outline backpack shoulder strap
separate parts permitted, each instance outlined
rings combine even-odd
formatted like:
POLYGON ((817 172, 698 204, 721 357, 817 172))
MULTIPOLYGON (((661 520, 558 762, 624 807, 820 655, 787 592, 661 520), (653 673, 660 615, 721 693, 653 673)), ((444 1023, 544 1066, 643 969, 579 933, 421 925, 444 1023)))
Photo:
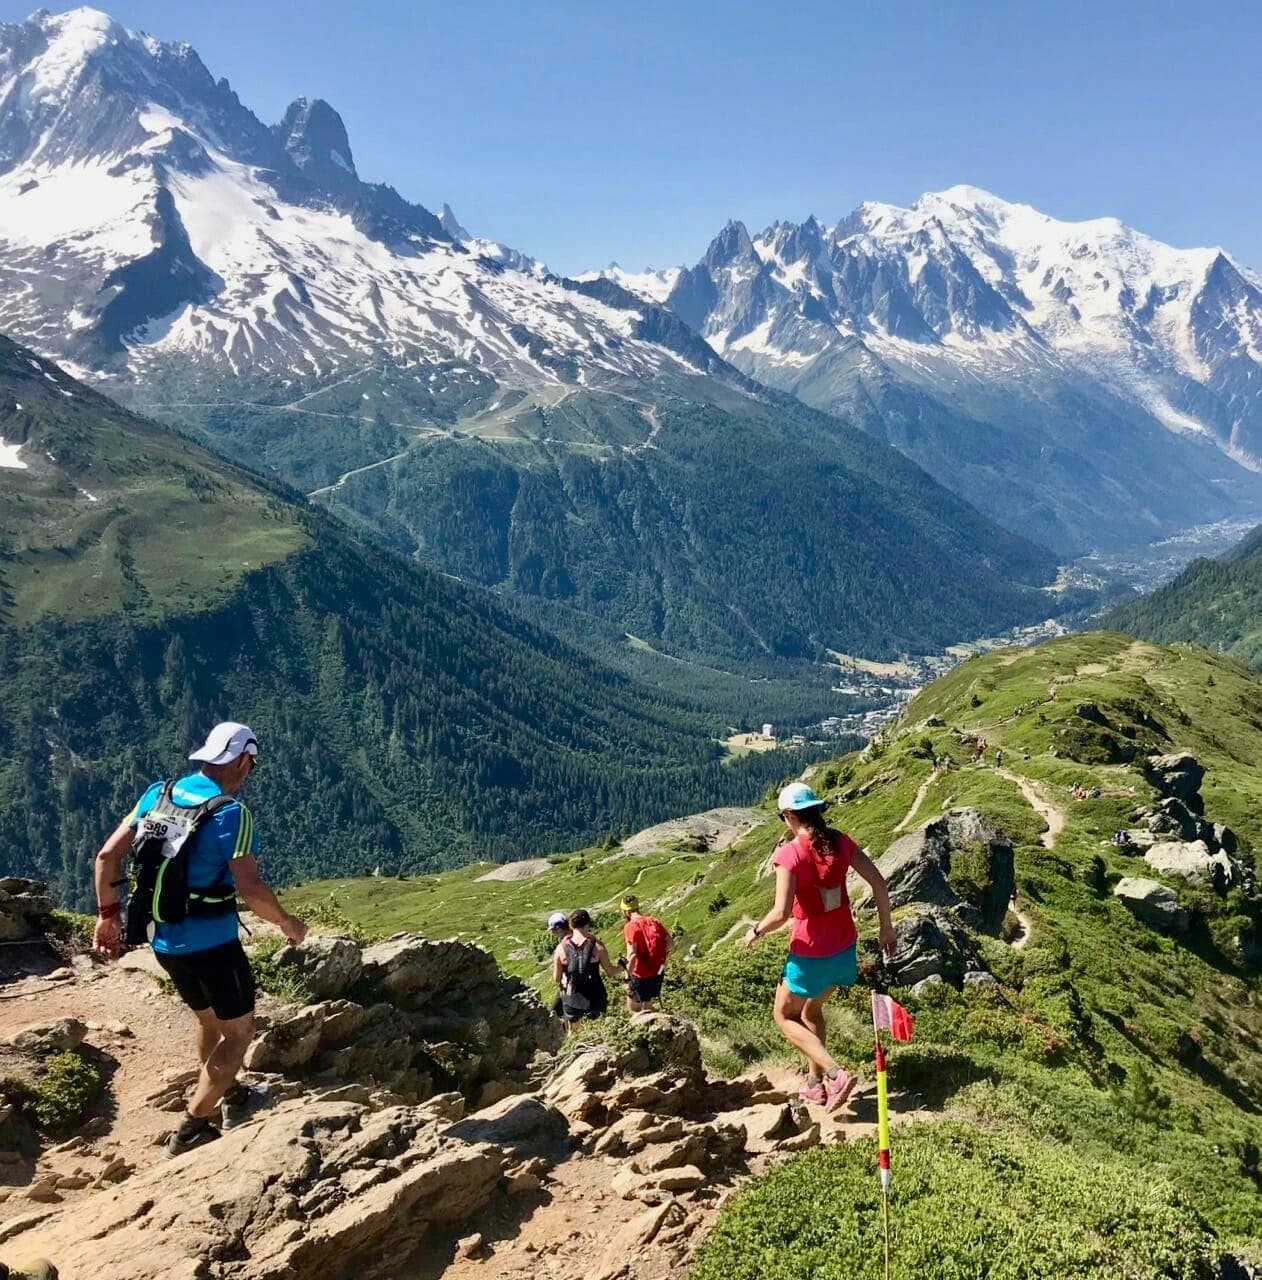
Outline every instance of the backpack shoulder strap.
POLYGON ((221 809, 235 802, 235 797, 225 793, 221 793, 202 802, 195 810, 192 817, 192 826, 197 827, 203 821, 221 809))

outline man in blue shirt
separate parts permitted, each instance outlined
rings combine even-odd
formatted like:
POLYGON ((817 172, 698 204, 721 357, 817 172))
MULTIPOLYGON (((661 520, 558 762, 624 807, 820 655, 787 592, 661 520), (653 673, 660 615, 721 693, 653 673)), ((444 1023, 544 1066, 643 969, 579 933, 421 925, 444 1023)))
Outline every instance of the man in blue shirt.
MULTIPOLYGON (((150 939, 155 956, 198 1021, 197 1049, 201 1072, 184 1121, 166 1145, 171 1157, 220 1136, 210 1117, 220 1110, 225 1126, 242 1122, 259 1096, 236 1080, 254 1031, 254 980, 240 939, 235 901, 217 914, 187 916, 181 923, 153 923, 150 939)), ((188 886, 191 893, 223 884, 228 877, 236 893, 256 915, 277 925, 291 943, 298 945, 306 935, 305 923, 285 911, 260 875, 256 859, 257 841, 251 812, 235 798, 208 815, 194 833, 188 852, 188 886)), ((249 726, 226 721, 214 727, 203 746, 189 756, 201 769, 175 781, 170 797, 177 807, 193 810, 212 797, 235 794, 256 765, 259 745, 249 726)), ((159 799, 164 783, 152 784, 96 855, 95 882, 99 913, 94 935, 94 949, 111 958, 123 951, 118 881, 137 826, 159 799)))

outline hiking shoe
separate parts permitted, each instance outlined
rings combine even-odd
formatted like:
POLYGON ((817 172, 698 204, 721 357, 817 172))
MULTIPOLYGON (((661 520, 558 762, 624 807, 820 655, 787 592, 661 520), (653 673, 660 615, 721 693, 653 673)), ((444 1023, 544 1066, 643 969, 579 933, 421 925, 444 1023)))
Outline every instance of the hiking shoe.
POLYGON ((173 1158, 193 1149, 219 1139, 221 1135, 220 1130, 208 1121, 206 1121, 190 1130, 186 1123, 169 1136, 165 1144, 166 1159, 173 1158))
POLYGON ((825 1109, 830 1112, 835 1111, 843 1105, 853 1091, 858 1082, 858 1078, 844 1069, 839 1069, 837 1076, 824 1080, 825 1100, 825 1109))
POLYGON ((221 1099, 221 1128, 226 1131, 247 1123, 260 1111, 271 1105, 272 1099, 270 1091, 236 1082, 221 1099))
POLYGON ((823 1105, 826 1101, 826 1090, 822 1079, 813 1082, 808 1080, 798 1091, 799 1098, 808 1103, 823 1105))

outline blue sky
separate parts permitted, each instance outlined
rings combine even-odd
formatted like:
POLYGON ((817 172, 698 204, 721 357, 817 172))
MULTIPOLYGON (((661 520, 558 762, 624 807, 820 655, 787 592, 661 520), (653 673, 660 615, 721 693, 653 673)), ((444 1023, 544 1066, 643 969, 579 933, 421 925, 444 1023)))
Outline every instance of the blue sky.
MULTIPOLYGON (((961 0, 760 4, 693 0, 587 3, 385 0, 354 7, 331 0, 117 0, 106 8, 121 21, 165 39, 186 39, 265 121, 277 120, 295 95, 324 96, 345 118, 360 172, 434 208, 448 200, 466 225, 572 272, 616 259, 628 268, 696 260, 727 217, 740 217, 754 230, 779 217, 836 219, 865 198, 907 203, 921 192, 967 181, 1067 218, 1113 214, 1178 245, 1218 243, 1262 270, 1262 5, 1254 3, 995 3, 961 0)), ((0 18, 21 19, 33 5, 0 0, 0 18)))

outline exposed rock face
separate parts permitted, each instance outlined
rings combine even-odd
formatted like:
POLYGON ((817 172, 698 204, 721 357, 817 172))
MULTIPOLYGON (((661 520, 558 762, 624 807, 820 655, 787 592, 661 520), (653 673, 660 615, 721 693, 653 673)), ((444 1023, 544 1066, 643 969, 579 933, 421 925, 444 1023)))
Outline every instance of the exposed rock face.
MULTIPOLYGON (((1014 882, 1014 859, 1011 841, 984 815, 974 808, 958 808, 933 819, 889 846, 877 863, 888 884, 892 906, 923 904, 956 910, 967 923, 988 933, 997 935, 1008 905, 1014 882), (965 880, 958 859, 969 858, 969 875, 965 880), (952 880, 953 858, 957 859, 956 874, 952 880)), ((865 888, 853 896, 856 903, 870 897, 865 888)))
POLYGON ((2 877, 0 881, 0 942, 40 939, 44 935, 53 908, 43 883, 17 877, 2 877))
POLYGON ((1203 766, 1191 755, 1186 752, 1166 755, 1148 757, 1145 766, 1145 777, 1163 796, 1176 798, 1182 801, 1192 813, 1201 814, 1205 810, 1199 790, 1205 774, 1203 766))
POLYGON ((1188 928, 1188 912, 1178 905, 1178 900, 1173 891, 1153 880, 1133 877, 1124 877, 1114 888, 1113 893, 1138 919, 1162 929, 1183 933, 1188 928))
POLYGON ((913 986, 930 979, 939 979, 960 988, 968 973, 978 968, 973 946, 967 932, 946 910, 928 908, 916 913, 904 916, 894 923, 899 945, 893 956, 883 960, 888 983, 901 986, 913 986))
POLYGON ((590 1131, 592 1148, 597 1154, 632 1157, 634 1165, 620 1192, 655 1203, 670 1191, 684 1188, 668 1184, 667 1171, 680 1170, 670 1177, 692 1179, 692 1171, 701 1171, 703 1181, 749 1154, 778 1150, 796 1150, 819 1143, 819 1126, 811 1123, 803 1103, 773 1088, 764 1077, 731 1081, 708 1081, 701 1065, 697 1036, 690 1024, 667 1014, 646 1014, 633 1017, 629 1047, 618 1053, 606 1046, 589 1048, 558 1067, 543 1089, 542 1098, 570 1118, 576 1132, 590 1131))
POLYGON ((285 946, 276 953, 275 964, 296 970, 315 1000, 334 1000, 346 995, 359 979, 363 971, 363 961, 360 947, 352 939, 341 937, 315 937, 307 940, 299 947, 285 946))
POLYGON ((496 1189, 507 1158, 496 1146, 468 1143, 437 1127, 424 1109, 397 1107, 373 1113, 358 1105, 308 1102, 285 1105, 262 1121, 228 1133, 217 1143, 136 1174, 126 1185, 45 1217, 36 1225, 5 1240, 5 1258, 18 1268, 27 1257, 50 1256, 68 1274, 92 1275, 95 1280, 191 1280, 231 1273, 255 1280, 287 1280, 296 1275, 319 1275, 327 1280, 378 1276, 383 1258, 396 1265, 416 1252, 428 1230, 465 1222, 487 1202, 496 1189))
POLYGON ((507 1082, 508 1093, 521 1085, 520 1077, 537 1051, 557 1048, 563 1031, 525 984, 503 975, 487 951, 456 941, 429 941, 406 933, 362 951, 348 939, 320 939, 314 947, 284 948, 277 956, 298 969, 314 989, 330 992, 352 990, 365 1002, 329 998, 297 1010, 263 1029, 249 1050, 246 1066, 255 1071, 295 1073, 324 1085, 351 1081, 385 1086, 405 1101, 420 1102, 439 1090, 455 1088, 474 1099, 489 1082, 507 1082))
POLYGON ((1144 855, 1144 859, 1154 870, 1170 875, 1178 875, 1194 883, 1210 886, 1222 892, 1237 882, 1239 869, 1234 860, 1222 850, 1214 854, 1203 839, 1189 842, 1155 842, 1144 855))

